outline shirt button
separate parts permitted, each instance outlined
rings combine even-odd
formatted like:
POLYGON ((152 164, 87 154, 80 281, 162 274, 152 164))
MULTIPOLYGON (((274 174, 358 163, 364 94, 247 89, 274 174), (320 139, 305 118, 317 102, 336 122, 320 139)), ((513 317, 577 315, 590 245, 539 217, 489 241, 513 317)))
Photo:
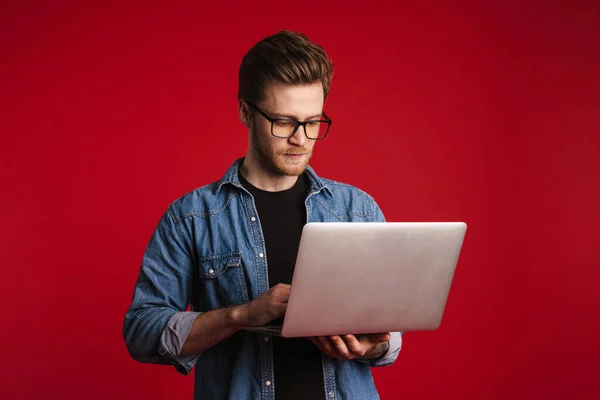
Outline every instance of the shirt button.
POLYGON ((255 217, 251 217, 250 221, 251 220, 253 222, 257 221, 256 220, 256 218, 255 217))
POLYGON ((264 342, 269 342, 269 337, 267 336, 264 337, 264 342))
POLYGON ((333 391, 330 391, 329 393, 329 397, 332 397, 332 399, 335 395, 333 391))
POLYGON ((214 270, 212 269, 211 268, 208 272, 210 273, 208 274, 212 274, 210 275, 214 274, 214 270))
POLYGON ((264 254, 263 253, 259 253, 259 257, 262 258, 264 257, 264 254))
POLYGON ((266 386, 270 386, 271 384, 271 383, 268 379, 265 383, 266 386))

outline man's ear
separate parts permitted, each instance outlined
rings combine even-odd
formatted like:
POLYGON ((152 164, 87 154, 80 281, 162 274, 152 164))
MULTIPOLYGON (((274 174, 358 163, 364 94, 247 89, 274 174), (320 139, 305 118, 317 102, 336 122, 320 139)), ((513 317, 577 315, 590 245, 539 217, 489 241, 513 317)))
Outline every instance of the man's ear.
POLYGON ((250 128, 250 111, 248 106, 242 99, 238 100, 239 111, 239 115, 241 122, 249 128, 250 128))

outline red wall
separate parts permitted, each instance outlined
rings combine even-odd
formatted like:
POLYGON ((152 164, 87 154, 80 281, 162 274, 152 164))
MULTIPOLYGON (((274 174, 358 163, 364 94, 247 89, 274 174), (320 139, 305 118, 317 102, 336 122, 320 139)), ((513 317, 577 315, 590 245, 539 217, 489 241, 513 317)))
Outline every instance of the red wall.
POLYGON ((0 31, 0 115, 1 147, 0 241, 2 257, 0 398, 123 399, 191 398, 193 378, 180 376, 171 368, 135 363, 127 354, 121 335, 122 317, 129 304, 141 257, 154 226, 170 201, 200 185, 218 179, 231 162, 246 151, 246 132, 236 116, 237 72, 242 55, 258 40, 284 27, 303 32, 327 49, 337 68, 326 110, 334 122, 329 138, 317 146, 313 165, 321 175, 355 184, 373 194, 390 221, 465 220, 470 226, 440 330, 406 334, 404 351, 395 366, 374 371, 382 398, 549 399, 600 397, 599 251, 600 201, 600 14, 598 5, 518 9, 412 9, 387 6, 257 6, 249 4, 189 5, 60 5, 56 2, 2 4, 0 31))

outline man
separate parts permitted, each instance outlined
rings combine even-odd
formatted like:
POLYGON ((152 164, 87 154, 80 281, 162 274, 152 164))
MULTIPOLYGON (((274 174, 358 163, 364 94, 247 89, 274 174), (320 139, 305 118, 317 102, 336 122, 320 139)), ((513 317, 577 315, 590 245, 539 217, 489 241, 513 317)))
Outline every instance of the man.
POLYGON ((257 43, 243 58, 239 75, 239 118, 248 127, 249 143, 246 157, 236 161, 219 181, 197 189, 172 203, 158 224, 144 255, 132 302, 125 318, 123 333, 130 354, 138 361, 174 365, 178 371, 187 375, 195 364, 195 399, 378 399, 370 370, 371 366, 389 365, 395 361, 401 346, 401 333, 286 339, 239 330, 243 326, 261 326, 282 318, 285 311, 302 228, 307 221, 384 221, 383 215, 371 196, 351 186, 321 178, 308 166, 316 141, 325 138, 332 122, 322 110, 329 91, 333 68, 325 52, 303 35, 282 31, 257 43), (189 304, 192 311, 184 312, 189 304))

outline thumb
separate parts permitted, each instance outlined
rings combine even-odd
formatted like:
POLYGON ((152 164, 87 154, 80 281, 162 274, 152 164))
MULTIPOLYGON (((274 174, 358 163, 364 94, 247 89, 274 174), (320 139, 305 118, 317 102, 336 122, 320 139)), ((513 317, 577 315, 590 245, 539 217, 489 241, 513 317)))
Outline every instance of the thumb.
POLYGON ((374 343, 378 343, 382 342, 389 341, 391 337, 391 333, 374 333, 376 334, 372 334, 368 335, 368 339, 372 342, 374 343))

